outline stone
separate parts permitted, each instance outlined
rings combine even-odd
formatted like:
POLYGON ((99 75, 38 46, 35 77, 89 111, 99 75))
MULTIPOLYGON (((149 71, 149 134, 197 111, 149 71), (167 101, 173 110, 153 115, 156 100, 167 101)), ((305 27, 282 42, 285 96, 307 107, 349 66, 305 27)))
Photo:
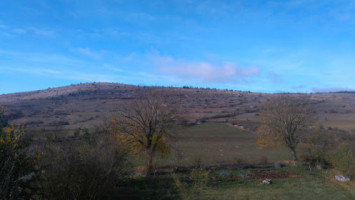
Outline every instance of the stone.
POLYGON ((268 184, 268 185, 272 184, 272 180, 270 179, 266 179, 262 181, 262 184, 268 184))
POLYGON ((227 172, 221 172, 220 171, 219 176, 225 178, 229 176, 230 174, 227 172))
POLYGON ((340 176, 335 176, 335 179, 341 182, 349 182, 350 180, 350 178, 348 177, 342 176, 338 175, 340 176))

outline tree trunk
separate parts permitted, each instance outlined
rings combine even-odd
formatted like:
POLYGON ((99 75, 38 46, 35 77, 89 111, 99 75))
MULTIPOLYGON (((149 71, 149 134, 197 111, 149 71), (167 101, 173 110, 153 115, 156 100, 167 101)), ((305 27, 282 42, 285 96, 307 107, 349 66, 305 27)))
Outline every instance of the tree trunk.
POLYGON ((291 148, 291 152, 292 154, 293 160, 295 164, 295 166, 297 161, 298 161, 297 153, 295 149, 296 148, 291 148))
POLYGON ((146 165, 147 169, 147 176, 149 176, 153 174, 153 152, 149 152, 148 154, 147 167, 146 165))

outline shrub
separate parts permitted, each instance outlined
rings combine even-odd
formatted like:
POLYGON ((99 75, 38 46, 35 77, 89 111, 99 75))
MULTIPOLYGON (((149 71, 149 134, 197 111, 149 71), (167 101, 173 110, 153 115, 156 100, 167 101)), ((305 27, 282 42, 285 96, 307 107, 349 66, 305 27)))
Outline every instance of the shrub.
POLYGON ((348 176, 352 178, 355 178, 355 155, 351 148, 348 146, 341 146, 339 149, 332 154, 330 156, 330 160, 333 167, 343 173, 343 174, 348 176))
POLYGON ((210 172, 205 170, 201 168, 197 168, 192 170, 188 176, 184 177, 182 177, 176 174, 173 175, 174 181, 177 188, 182 198, 187 200, 190 199, 196 199, 207 186, 210 172))
POLYGON ((108 199, 117 185, 117 180, 127 174, 129 166, 126 151, 119 146, 110 136, 101 136, 93 142, 91 139, 90 143, 79 141, 70 141, 65 144, 61 144, 57 146, 53 145, 48 148, 47 152, 42 164, 45 170, 43 174, 43 178, 41 184, 41 189, 44 196, 51 199, 108 199))
POLYGON ((336 146, 337 143, 339 143, 338 138, 334 135, 337 135, 329 131, 325 130, 320 127, 318 127, 313 130, 311 134, 307 135, 304 139, 303 143, 303 147, 301 151, 301 155, 300 157, 304 164, 313 165, 311 166, 321 165, 322 167, 326 167, 330 165, 329 156, 330 152, 332 152, 336 146))
POLYGON ((24 131, 20 128, 9 127, 11 128, 0 129, 0 199, 26 199, 30 198, 34 191, 31 184, 33 182, 35 174, 34 165, 34 158, 30 157, 26 154, 25 148, 27 147, 26 142, 22 137, 24 131))

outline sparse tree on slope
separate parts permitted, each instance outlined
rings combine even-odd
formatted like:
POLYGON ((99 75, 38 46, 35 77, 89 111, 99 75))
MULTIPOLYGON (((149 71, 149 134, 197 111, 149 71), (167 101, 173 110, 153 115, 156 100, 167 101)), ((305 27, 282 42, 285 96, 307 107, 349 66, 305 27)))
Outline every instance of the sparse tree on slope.
POLYGON ((313 121, 313 110, 310 104, 310 97, 307 95, 300 95, 283 94, 265 103, 264 107, 261 112, 262 121, 257 131, 258 137, 258 143, 262 146, 277 146, 281 144, 285 144, 291 151, 293 159, 296 162, 298 158, 296 150, 297 145, 301 142, 302 136, 305 132, 310 126, 313 121))
POLYGON ((167 96, 162 89, 154 88, 156 89, 148 89, 144 88, 137 91, 133 97, 134 99, 129 101, 128 103, 122 104, 118 116, 113 118, 111 121, 111 131, 118 134, 121 141, 128 146, 130 150, 141 155, 146 156, 147 160, 146 166, 148 175, 153 172, 153 160, 157 153, 166 154, 170 152, 170 147, 167 140, 171 126, 174 122, 174 118, 171 106, 167 100, 167 96))

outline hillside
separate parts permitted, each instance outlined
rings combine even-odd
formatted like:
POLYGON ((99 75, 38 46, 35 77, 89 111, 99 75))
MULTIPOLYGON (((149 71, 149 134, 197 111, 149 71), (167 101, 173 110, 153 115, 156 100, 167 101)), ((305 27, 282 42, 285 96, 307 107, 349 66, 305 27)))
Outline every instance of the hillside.
MULTIPOLYGON (((91 128, 101 125, 117 112, 120 101, 131 100, 131 93, 141 87, 136 86, 112 83, 88 83, 28 92, 0 95, 0 102, 6 107, 7 115, 13 123, 18 124, 25 122, 30 129, 42 129, 51 130, 60 128, 62 130, 73 130, 84 127, 91 128)), ((181 105, 182 117, 189 123, 217 122, 230 123, 249 130, 255 130, 259 120, 258 113, 263 103, 274 94, 267 94, 225 90, 186 88, 178 88, 170 87, 165 89, 167 89, 171 98, 181 105)), ((342 93, 321 93, 312 95, 312 102, 316 108, 318 116, 318 121, 325 127, 349 130, 355 129, 355 125, 353 122, 355 119, 355 94, 344 92, 342 93)))

